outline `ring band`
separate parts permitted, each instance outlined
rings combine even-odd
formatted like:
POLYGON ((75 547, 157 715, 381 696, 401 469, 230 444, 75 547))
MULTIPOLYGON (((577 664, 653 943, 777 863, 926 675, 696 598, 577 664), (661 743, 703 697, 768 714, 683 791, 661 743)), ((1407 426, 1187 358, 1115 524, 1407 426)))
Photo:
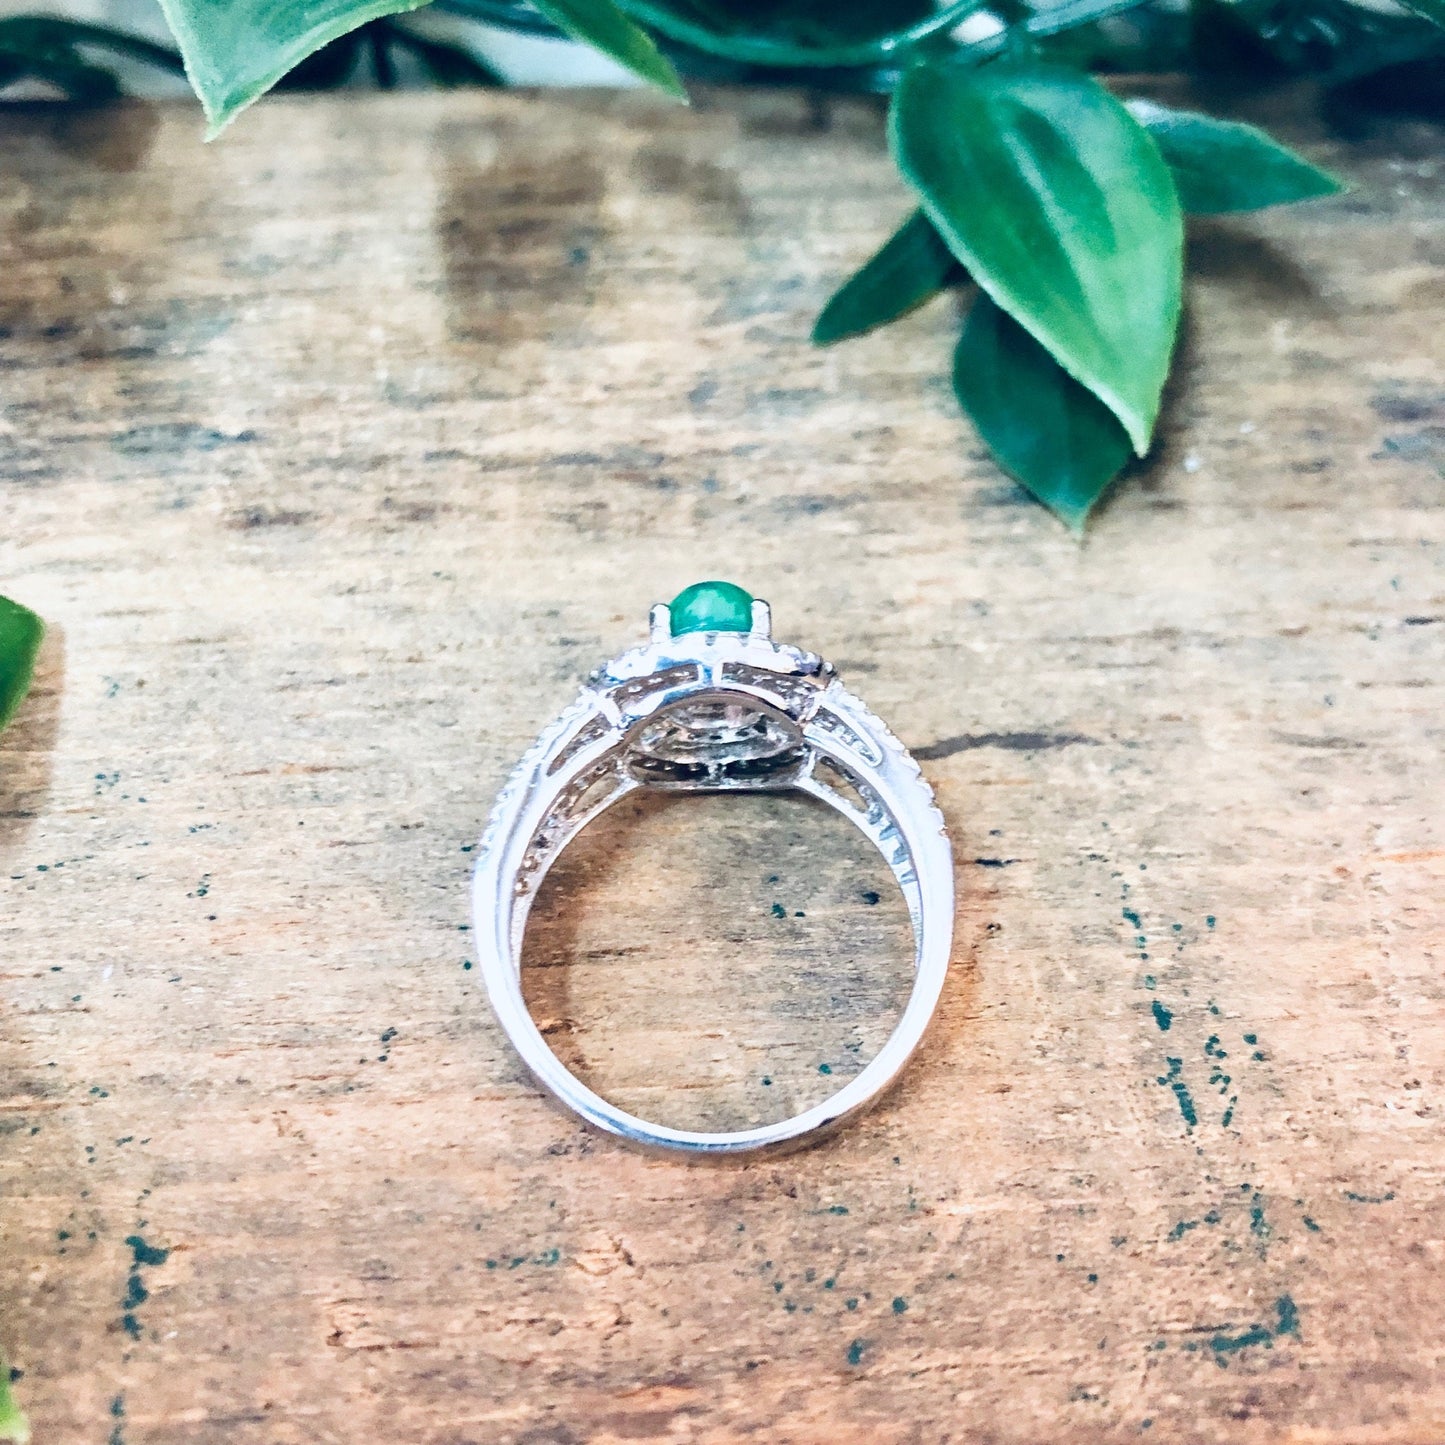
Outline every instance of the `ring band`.
POLYGON ((578 696, 542 733, 503 786, 483 835, 473 882, 474 934, 482 978, 493 1010, 516 1052, 544 1088, 588 1123, 628 1142, 660 1152, 718 1156, 778 1150, 820 1139, 871 1104, 897 1077, 927 1029, 945 980, 951 949, 954 903, 951 849, 941 816, 917 764, 889 729, 839 682, 832 666, 813 653, 772 642, 770 608, 730 583, 700 583, 652 609, 648 644, 623 653, 593 673, 578 696), (540 882, 566 846, 601 812, 638 788, 686 792, 740 791, 803 792, 835 808, 869 838, 888 863, 908 905, 915 945, 913 988, 901 1018, 877 1055, 835 1095, 788 1119, 739 1131, 701 1132, 652 1124, 608 1102, 573 1075, 546 1042, 526 1007, 521 986, 521 943, 540 882))

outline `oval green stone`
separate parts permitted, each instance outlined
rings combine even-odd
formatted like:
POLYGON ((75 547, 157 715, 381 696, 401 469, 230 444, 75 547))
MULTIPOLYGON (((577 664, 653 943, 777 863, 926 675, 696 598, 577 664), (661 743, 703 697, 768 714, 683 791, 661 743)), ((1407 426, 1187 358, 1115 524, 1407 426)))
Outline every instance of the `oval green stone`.
POLYGON ((732 583, 714 580, 696 583, 681 591, 670 604, 671 632, 675 636, 698 631, 751 632, 753 598, 746 590, 732 583))

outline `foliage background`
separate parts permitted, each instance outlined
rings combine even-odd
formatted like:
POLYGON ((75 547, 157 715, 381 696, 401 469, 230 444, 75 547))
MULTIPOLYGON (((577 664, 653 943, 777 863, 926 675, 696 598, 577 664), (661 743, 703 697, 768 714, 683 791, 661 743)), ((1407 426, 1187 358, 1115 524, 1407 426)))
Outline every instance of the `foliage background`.
MULTIPOLYGON (((429 9, 417 13, 411 23, 440 42, 461 44, 491 66, 512 86, 629 86, 643 83, 603 53, 576 42, 521 33, 429 9)), ((36 0, 0 0, 0 16, 51 13, 137 35, 167 47, 175 44, 158 0, 55 0, 45 5, 36 0)), ((126 94, 172 100, 193 95, 184 77, 117 56, 114 67, 126 94)), ((397 78, 402 86, 430 84, 424 73, 408 68, 397 78)), ((357 77, 349 83, 362 88, 372 83, 368 77, 357 77)))
MULTIPOLYGON (((965 292, 967 308, 951 364, 954 393, 997 462, 1076 532, 1116 478, 1149 453, 1163 402, 1184 302, 1185 217, 1329 198, 1340 183, 1254 128, 1128 96, 1129 72, 1184 72, 1224 93, 1311 77, 1327 92, 1351 88, 1383 107, 1417 106, 1440 115, 1445 87, 1445 0, 850 0, 433 0, 159 0, 73 0, 70 12, 27 13, 10 1, 0 16, 0 92, 105 104, 128 89, 179 90, 188 78, 216 135, 270 89, 408 83, 493 85, 552 77, 587 82, 645 81, 685 101, 684 76, 744 83, 802 84, 887 94, 889 147, 918 204, 818 316, 812 341, 828 346, 888 323, 947 288, 965 292)), ((41 622, 0 597, 0 727, 28 688, 41 622)))
POLYGON ((886 324, 942 289, 962 288, 971 304, 951 363, 955 394, 998 463, 1076 531, 1111 484, 1151 448, 1183 309, 1184 217, 1316 199, 1339 190, 1336 181, 1252 129, 1127 98, 1094 76, 1177 70, 1248 88, 1307 72, 1334 87, 1385 78, 1384 94, 1412 84, 1438 100, 1445 42, 1445 0, 1043 0, 478 0, 160 0, 163 22, 139 0, 77 0, 96 7, 88 25, 22 15, 0 20, 0 84, 42 86, 92 104, 110 99, 145 72, 153 86, 190 79, 216 136, 271 87, 397 86, 410 80, 485 85, 540 78, 538 64, 577 80, 613 82, 626 75, 686 99, 682 75, 738 82, 782 82, 888 93, 890 148, 921 205, 820 316, 813 340, 826 345, 886 324), (114 29, 119 5, 131 6, 128 30, 114 29), (555 43, 561 33, 587 42, 587 50, 555 43))

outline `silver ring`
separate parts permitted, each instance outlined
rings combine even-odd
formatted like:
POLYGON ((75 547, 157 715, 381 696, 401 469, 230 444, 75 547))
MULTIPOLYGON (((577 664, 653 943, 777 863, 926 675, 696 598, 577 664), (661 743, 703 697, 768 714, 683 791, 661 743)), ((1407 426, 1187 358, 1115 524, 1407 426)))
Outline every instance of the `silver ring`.
POLYGON ((590 1125, 645 1148, 695 1156, 722 1156, 788 1148, 822 1137, 871 1104, 899 1074, 928 1027, 944 983, 951 951, 954 899, 951 848, 931 790, 914 759, 887 727, 839 682, 832 666, 813 653, 773 642, 769 605, 727 582, 698 583, 651 612, 649 641, 600 667, 522 759, 500 793, 482 838, 473 883, 474 934, 482 978, 497 1018, 517 1053, 543 1087, 590 1125), (908 905, 915 945, 915 982, 901 1018, 878 1054, 833 1097, 783 1121, 732 1132, 699 1132, 656 1125, 620 1109, 583 1084, 552 1051, 526 1008, 521 985, 521 943, 539 884, 563 850, 599 813, 639 787, 675 791, 799 791, 824 801, 861 829, 887 861, 908 905))

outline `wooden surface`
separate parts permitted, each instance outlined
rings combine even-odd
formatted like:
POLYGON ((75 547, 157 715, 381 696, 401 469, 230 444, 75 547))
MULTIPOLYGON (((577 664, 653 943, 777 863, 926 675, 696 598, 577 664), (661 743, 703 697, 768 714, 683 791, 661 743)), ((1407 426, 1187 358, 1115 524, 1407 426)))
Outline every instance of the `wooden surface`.
MULTIPOLYGON (((1438 132, 1400 124, 1341 141, 1303 117, 1286 129, 1356 186, 1315 207, 1198 226, 1181 380, 1155 463, 1121 490, 1080 547, 988 464, 948 394, 952 302, 826 354, 804 345, 817 306, 904 212, 871 104, 709 95, 688 113, 647 97, 421 96, 266 102, 207 150, 194 109, 3 113, 1 588, 52 621, 37 690, 0 747, 0 1336, 41 1442, 414 1442, 549 1445, 678 1442, 1412 1441, 1445 1439, 1445 1010, 1442 1006, 1445 206, 1438 132), (468 965, 468 852, 512 761, 595 661, 640 638, 648 603, 718 573, 771 598, 781 635, 822 650, 923 759, 954 833, 962 904, 954 967, 936 1027, 899 1090, 837 1141, 779 1162, 702 1170, 633 1156, 546 1107, 503 1045, 468 965)), ((640 806, 597 830, 549 890, 531 942, 528 994, 559 1050, 616 1099, 676 1121, 769 1118, 833 1087, 880 1039, 907 983, 901 906, 847 827, 794 803, 718 799, 640 806)))

